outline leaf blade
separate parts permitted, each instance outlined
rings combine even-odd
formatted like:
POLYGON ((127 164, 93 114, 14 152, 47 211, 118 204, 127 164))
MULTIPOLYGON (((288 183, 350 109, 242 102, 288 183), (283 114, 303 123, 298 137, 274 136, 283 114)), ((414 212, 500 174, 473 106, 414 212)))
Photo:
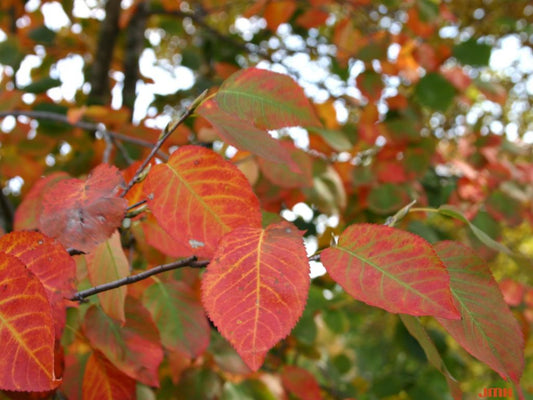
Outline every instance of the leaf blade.
POLYGON ((455 338, 455 340, 471 354, 486 364, 501 375, 505 379, 510 378, 513 382, 518 383, 524 367, 523 349, 524 342, 519 325, 504 301, 498 286, 485 262, 476 255, 473 250, 457 242, 446 241, 435 244, 434 248, 447 267, 450 274, 452 291, 458 308, 461 312, 462 320, 454 321, 438 318, 439 323, 455 338))
POLYGON ((15 231, 0 237, 0 251, 13 256, 20 260, 40 281, 44 288, 51 306, 55 329, 56 338, 60 338, 66 322, 66 304, 64 299, 69 298, 75 293, 76 289, 74 284, 76 275, 75 262, 61 245, 53 239, 47 237, 39 232, 23 231, 15 231), (53 259, 53 267, 49 262, 53 259))
POLYGON ((119 227, 127 207, 127 200, 117 197, 119 186, 122 182, 122 177, 120 172, 116 167, 105 164, 101 164, 96 167, 85 181, 78 179, 70 179, 62 180, 53 185, 43 197, 43 212, 40 217, 40 230, 47 235, 57 239, 67 248, 72 247, 87 252, 91 251, 95 246, 104 241, 119 227))
POLYGON ((245 176, 233 165, 214 152, 198 146, 183 146, 172 154, 167 164, 156 165, 150 172, 144 186, 150 208, 161 226, 192 254, 209 258, 213 253, 221 236, 233 228, 243 225, 260 226, 261 220, 259 202, 245 176))
POLYGON ((345 289, 347 293, 356 299, 393 313, 402 313, 412 315, 439 315, 445 318, 459 318, 458 312, 453 304, 451 293, 449 287, 449 277, 444 266, 428 243, 422 238, 410 233, 386 226, 367 224, 357 224, 349 227, 341 234, 337 247, 325 249, 321 254, 321 259, 331 277, 345 289))
POLYGON ((303 312, 309 286, 309 267, 300 232, 291 224, 286 222, 271 225, 264 230, 259 228, 241 227, 224 236, 202 280, 202 301, 209 316, 224 337, 229 341, 249 367, 255 371, 260 367, 269 349, 290 332, 303 312))
MULTIPOLYGON (((121 245, 119 234, 117 230, 109 239, 104 242, 99 244, 91 253, 87 254, 87 268, 90 282, 94 286, 96 286, 124 278, 130 274, 129 263, 121 245)), ((102 307, 109 316, 121 322, 125 322, 125 314, 124 309, 127 292, 127 286, 122 286, 112 290, 98 293, 98 297, 102 307)))
POLYGON ((0 343, 2 343, 2 357, 0 357, 0 389, 20 391, 47 391, 53 389, 59 385, 60 381, 56 379, 54 372, 54 325, 49 302, 44 288, 36 276, 25 267, 16 257, 0 252, 0 343))

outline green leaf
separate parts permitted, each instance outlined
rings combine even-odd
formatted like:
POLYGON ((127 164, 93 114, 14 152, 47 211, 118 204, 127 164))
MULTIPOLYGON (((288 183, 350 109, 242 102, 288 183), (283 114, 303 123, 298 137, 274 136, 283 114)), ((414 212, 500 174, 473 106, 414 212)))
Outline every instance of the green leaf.
POLYGON ((16 71, 24 58, 24 54, 20 50, 18 41, 12 38, 8 38, 8 39, 0 43, 0 64, 11 66, 16 71))
POLYGON ((450 274, 450 286, 455 299, 455 303, 461 314, 461 319, 455 321, 437 317, 438 321, 463 348, 497 372, 503 379, 510 379, 514 383, 518 383, 523 372, 524 366, 524 340, 520 326, 505 302, 497 283, 494 279, 486 263, 475 254, 473 250, 457 242, 445 241, 434 245, 435 250, 450 274))
POLYGON ((483 231, 476 226, 471 223, 460 211, 451 206, 447 205, 442 205, 444 206, 439 207, 438 212, 443 215, 451 217, 462 221, 466 223, 472 231, 477 238, 484 244, 488 247, 512 256, 515 255, 511 250, 504 245, 494 240, 483 231))
POLYGON ((44 77, 46 78, 41 79, 30 84, 23 88, 24 91, 30 93, 34 93, 36 94, 45 92, 50 89, 61 85, 61 80, 48 77, 44 77))
POLYGON ((462 392, 457 381, 448 370, 435 345, 426 331, 420 322, 418 318, 408 315, 400 314, 400 318, 409 332, 418 342, 421 346, 428 360, 445 378, 448 384, 451 393, 454 399, 458 400, 462 399, 462 392))
POLYGON ((56 32, 55 32, 44 25, 36 28, 32 30, 28 33, 28 37, 35 41, 35 42, 40 43, 46 45, 52 45, 54 41, 56 36, 56 32))
POLYGON ((397 185, 389 183, 384 184, 376 187, 374 187, 371 191, 368 197, 368 207, 374 212, 378 214, 385 215, 390 214, 398 210, 409 201, 408 196, 404 189, 397 185))
POLYGON ((445 112, 452 103, 456 92, 454 86, 440 74, 436 73, 429 73, 419 81, 415 88, 415 98, 423 105, 435 111, 440 111, 445 112))
POLYGON ((308 130, 316 133, 325 140, 327 144, 337 151, 348 151, 352 149, 353 145, 347 137, 345 133, 341 131, 337 130, 326 129, 326 128, 313 127, 308 130))
POLYGON ((474 66, 488 66, 492 48, 489 44, 479 43, 473 38, 472 38, 453 47, 453 55, 460 63, 469 65, 474 66))
POLYGON ((162 282, 158 281, 144 291, 143 302, 151 314, 160 332, 162 345, 168 349, 182 352, 192 357, 196 357, 203 353, 209 343, 209 326, 202 305, 192 290, 182 282, 162 282))

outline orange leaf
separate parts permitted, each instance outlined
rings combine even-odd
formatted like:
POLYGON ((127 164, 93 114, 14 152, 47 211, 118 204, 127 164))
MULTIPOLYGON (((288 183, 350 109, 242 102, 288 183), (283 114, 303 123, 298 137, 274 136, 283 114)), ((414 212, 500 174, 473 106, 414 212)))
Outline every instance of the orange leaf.
MULTIPOLYGON (((128 261, 121 245, 119 232, 115 232, 108 240, 100 244, 90 253, 86 255, 89 279, 92 285, 95 286, 123 278, 129 275, 130 270, 128 261)), ((124 306, 127 293, 127 286, 122 286, 118 288, 98 293, 98 297, 101 305, 107 315, 121 322, 125 322, 124 306)))
POLYGON ((233 165, 211 150, 198 146, 183 146, 171 155, 168 163, 156 165, 150 172, 143 187, 149 199, 148 204, 160 225, 183 246, 190 248, 190 254, 206 257, 211 256, 223 234, 239 226, 261 226, 259 202, 245 176, 233 165))
POLYGON ((108 361, 104 356, 95 351, 90 357, 86 365, 83 380, 82 390, 83 396, 83 400, 131 400, 135 399, 135 392, 136 384, 134 380, 121 372, 108 361))
POLYGON ((202 288, 202 298, 204 306, 209 316, 221 333, 233 346, 248 366, 255 371, 259 369, 268 351, 280 340, 289 334, 304 310, 310 281, 308 263, 300 232, 290 223, 284 221, 264 229, 249 227, 239 227, 222 238, 216 252, 203 277, 202 288))
POLYGON ((36 276, 15 257, 4 253, 0 253, 0 339, 2 355, 0 359, 0 389, 19 391, 47 391, 56 388, 60 382, 56 378, 54 372, 54 323, 50 306, 45 289, 36 276))
POLYGON ((0 238, 0 251, 18 258, 30 271, 34 273, 43 285, 50 303, 55 324, 55 330, 56 338, 60 338, 66 322, 66 305, 64 299, 72 296, 75 292, 75 278, 76 272, 74 260, 58 242, 45 236, 39 232, 24 232, 20 231, 10 233, 0 238))
POLYGON ((57 238, 66 248, 71 247, 87 252, 91 250, 97 245, 107 239, 121 223, 127 207, 127 201, 116 196, 122 180, 120 172, 117 168, 106 164, 101 164, 92 171, 91 175, 84 181, 77 179, 62 180, 53 185, 43 197, 43 212, 40 219, 40 227, 42 232, 53 238, 57 238))
POLYGON ((321 254, 321 259, 331 277, 345 289, 347 293, 356 299, 391 312, 415 315, 430 315, 453 319, 460 317, 453 301, 449 285, 450 279, 446 269, 429 243, 417 235, 386 226, 367 224, 359 224, 348 227, 341 235, 337 246, 326 249, 321 254))
POLYGON ((275 0, 269 2, 266 6, 263 15, 267 23, 267 27, 272 31, 275 32, 279 25, 286 22, 290 19, 297 7, 295 0, 275 0))
POLYGON ((287 391, 302 399, 311 400, 319 400, 323 399, 319 385, 315 377, 305 369, 294 366, 288 365, 283 368, 281 375, 282 384, 287 391))

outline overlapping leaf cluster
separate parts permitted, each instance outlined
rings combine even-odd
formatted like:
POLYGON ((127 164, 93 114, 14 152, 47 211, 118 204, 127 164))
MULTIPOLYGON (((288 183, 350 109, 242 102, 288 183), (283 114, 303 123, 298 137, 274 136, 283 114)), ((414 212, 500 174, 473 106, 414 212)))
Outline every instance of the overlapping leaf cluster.
MULTIPOLYGON (((524 282, 506 279, 499 287, 490 268, 501 278, 530 262, 521 247, 503 239, 531 231, 533 174, 529 147, 499 135, 487 103, 502 110, 524 94, 487 68, 492 49, 484 34, 523 30, 521 19, 532 15, 525 4, 490 14, 491 28, 466 18, 464 2, 406 1, 277 1, 235 5, 218 2, 137 1, 122 9, 108 1, 104 20, 80 15, 68 4, 62 5, 69 19, 80 26, 53 31, 41 11, 11 0, 0 5, 0 26, 7 36, 0 44, 0 117, 18 117, 2 127, 0 153, 3 210, 14 200, 17 206, 14 215, 1 218, 7 233, 0 238, 0 369, 0 397, 63 395, 71 399, 190 398, 367 398, 395 395, 437 400, 446 391, 457 400, 474 387, 456 382, 469 374, 467 352, 493 371, 483 388, 508 381, 518 397, 530 389, 522 379, 532 307, 527 269, 519 272, 524 282), (171 119, 161 134, 151 117, 162 110, 160 99, 154 99, 150 116, 132 123, 137 68, 130 61, 144 45, 166 64, 177 63, 196 72, 192 89, 164 97, 164 104, 182 104, 186 112, 171 119), (65 88, 50 67, 57 60, 77 54, 86 56, 95 48, 89 89, 77 90, 75 100, 53 100, 53 88, 65 88), (16 75, 25 56, 36 52, 42 57, 27 87, 19 87, 16 75), (121 80, 123 108, 110 107, 108 76, 121 80), (311 77, 290 61, 300 56, 310 69, 322 66, 329 78, 311 77), (310 267, 320 261, 326 274, 310 280, 310 267), (241 31, 242 15, 258 23, 247 32, 241 31), (19 197, 15 188, 18 179, 25 181, 19 197), (125 40, 111 38, 110 26, 125 40), (445 33, 466 28, 453 38, 445 33), (98 68, 104 68, 103 81, 98 81, 98 68), (192 101, 207 86, 212 90, 192 101), (298 79, 310 96, 288 74, 298 79)), ((527 120, 526 113, 509 113, 509 124, 527 120)))

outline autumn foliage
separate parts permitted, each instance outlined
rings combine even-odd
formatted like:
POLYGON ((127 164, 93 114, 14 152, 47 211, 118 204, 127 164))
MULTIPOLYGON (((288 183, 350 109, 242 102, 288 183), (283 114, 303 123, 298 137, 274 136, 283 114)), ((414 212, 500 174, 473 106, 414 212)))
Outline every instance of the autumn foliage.
MULTIPOLYGON (((269 35, 287 25, 311 39, 309 29, 334 46, 329 72, 359 89, 359 100, 349 91, 335 99, 313 100, 291 76, 255 66, 241 66, 227 54, 210 60, 209 90, 194 92, 160 130, 145 121, 132 123, 127 95, 120 110, 98 97, 94 80, 85 105, 53 100, 48 90, 58 85, 49 76, 34 77, 36 88, 19 88, 11 81, 22 60, 11 55, 31 53, 33 43, 40 43, 52 59, 63 57, 54 46, 82 40, 67 28, 56 34, 44 25, 40 11, 28 11, 14 0, 0 6, 0 10, 29 18, 29 27, 10 32, 0 46, 0 63, 12 69, 1 69, 0 117, 18 117, 9 132, 1 133, 0 170, 5 188, 2 201, 17 204, 13 215, 2 219, 6 231, 0 240, 0 389, 7 398, 132 399, 298 398, 303 399, 379 398, 401 392, 413 398, 463 398, 468 353, 493 373, 480 387, 489 387, 501 377, 521 399, 533 388, 522 377, 529 357, 525 349, 533 316, 532 289, 500 265, 512 265, 511 271, 532 266, 525 250, 507 240, 504 233, 531 232, 533 167, 526 149, 476 125, 455 136, 452 127, 428 128, 482 102, 506 103, 501 82, 472 79, 469 69, 487 65, 491 49, 481 40, 443 40, 437 29, 457 20, 454 7, 429 1, 390 2, 406 16, 400 34, 381 29, 363 35, 356 13, 373 10, 374 2, 286 1, 258 1, 237 12, 247 17, 262 17, 269 35), (383 360, 387 353, 402 352, 395 362, 407 369, 410 378, 387 364, 372 365, 372 359, 383 360), (425 397, 429 387, 413 383, 425 373, 438 388, 436 397, 425 397), (335 115, 340 100, 350 116, 345 121, 335 115), (17 176, 25 182, 20 193, 9 192, 17 176), (358 59, 362 70, 351 80, 350 69, 358 59), (394 95, 389 92, 392 77, 399 81, 394 95), (399 53, 393 58, 388 53, 391 44, 399 53), (313 273, 319 264, 325 273, 313 273), (55 161, 46 165, 49 154, 55 161)), ((215 30, 216 25, 177 2, 161 1, 149 12, 140 0, 117 12, 116 27, 127 33, 142 15, 165 27, 165 17, 182 18, 236 50, 267 58, 273 55, 215 30)), ((212 18, 223 14, 215 2, 205 1, 199 7, 212 18)), ((196 51, 193 45, 182 49, 182 64, 196 51)), ((103 25, 114 11, 109 0, 103 25)))

